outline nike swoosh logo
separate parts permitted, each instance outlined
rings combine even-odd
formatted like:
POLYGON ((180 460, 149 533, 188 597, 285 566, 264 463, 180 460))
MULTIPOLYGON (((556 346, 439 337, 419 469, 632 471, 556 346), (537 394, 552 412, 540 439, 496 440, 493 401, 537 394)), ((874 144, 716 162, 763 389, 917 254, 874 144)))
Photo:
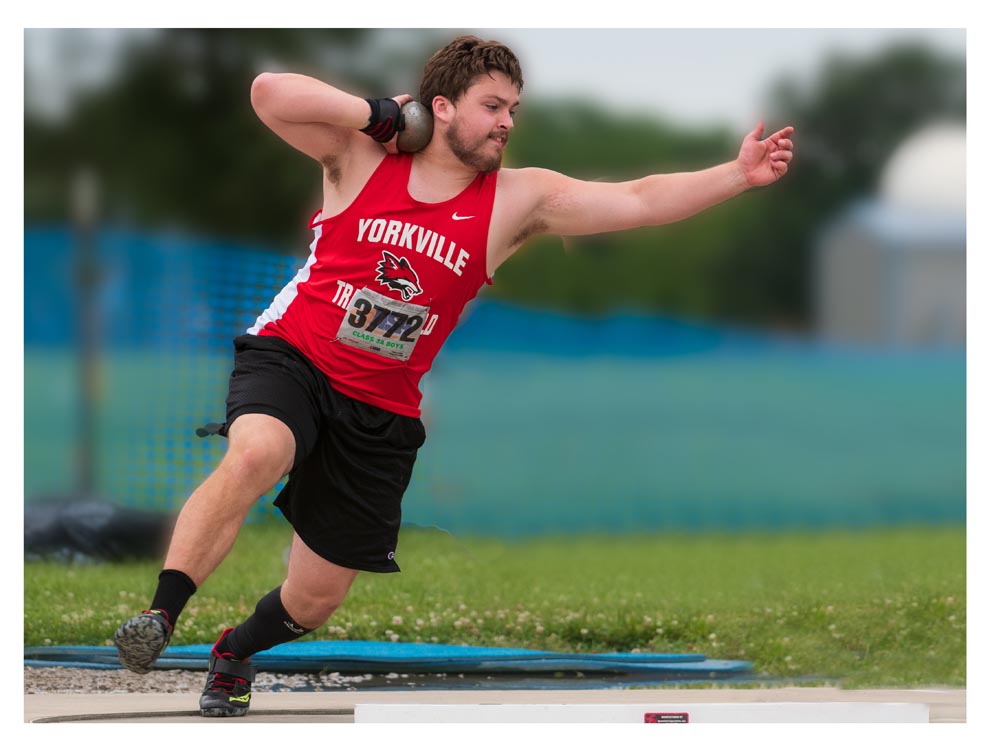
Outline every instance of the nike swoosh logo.
POLYGON ((452 216, 452 219, 456 221, 471 219, 476 218, 472 215, 473 216, 459 216, 455 211, 452 216))

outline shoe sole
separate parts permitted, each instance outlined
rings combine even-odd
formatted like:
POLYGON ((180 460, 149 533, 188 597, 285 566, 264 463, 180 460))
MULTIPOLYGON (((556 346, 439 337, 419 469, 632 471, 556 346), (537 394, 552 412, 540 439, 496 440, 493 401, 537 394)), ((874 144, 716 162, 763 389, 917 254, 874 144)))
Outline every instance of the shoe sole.
POLYGON ((249 708, 218 706, 216 707, 200 708, 202 717, 239 717, 247 714, 249 708))
POLYGON ((118 650, 118 659, 122 666, 135 673, 144 674, 150 671, 167 643, 167 634, 163 633, 161 624, 149 617, 135 617, 122 624, 114 634, 114 641, 118 650))

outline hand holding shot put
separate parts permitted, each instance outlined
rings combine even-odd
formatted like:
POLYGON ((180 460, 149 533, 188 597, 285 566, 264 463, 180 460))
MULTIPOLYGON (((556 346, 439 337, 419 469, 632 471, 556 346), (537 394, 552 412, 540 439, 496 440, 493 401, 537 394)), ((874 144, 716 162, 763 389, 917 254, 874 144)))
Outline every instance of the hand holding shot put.
POLYGON ((428 145, 432 137, 433 131, 433 120, 431 112, 417 101, 408 101, 402 105, 401 111, 403 122, 403 126, 397 137, 397 146, 399 151, 408 152, 420 151, 428 145))
POLYGON ((702 171, 653 175, 618 183, 587 182, 542 168, 502 169, 524 82, 518 60, 506 45, 459 36, 427 61, 417 101, 410 95, 368 100, 304 75, 263 73, 255 79, 250 94, 257 116, 275 135, 316 162, 322 183, 322 204, 308 223, 314 237, 306 263, 244 334, 234 339, 234 364, 221 434, 229 440, 225 458, 182 507, 150 608, 122 624, 114 635, 122 666, 139 673, 148 672, 167 645, 185 604, 229 552, 249 508, 287 474, 289 480, 274 502, 294 529, 285 581, 261 599, 247 621, 222 633, 212 651, 200 707, 205 716, 240 716, 248 711, 253 674, 250 656, 322 627, 343 601, 358 572, 395 573, 401 501, 426 434, 420 416, 420 383, 471 298, 528 239, 540 235, 576 236, 666 224, 683 219, 756 186, 769 185, 784 176, 793 157, 793 128, 786 127, 761 141, 763 123, 746 136, 736 159, 702 171))

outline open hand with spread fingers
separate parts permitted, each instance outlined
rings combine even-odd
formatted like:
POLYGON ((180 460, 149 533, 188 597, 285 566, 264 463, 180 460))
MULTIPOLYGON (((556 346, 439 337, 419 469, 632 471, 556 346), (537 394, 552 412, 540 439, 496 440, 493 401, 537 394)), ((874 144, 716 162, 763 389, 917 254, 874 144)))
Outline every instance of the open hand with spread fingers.
POLYGON ((791 139, 794 130, 793 126, 787 126, 763 140, 759 140, 764 130, 764 124, 762 120, 744 139, 737 160, 738 164, 750 187, 764 186, 772 183, 779 179, 787 172, 788 166, 793 157, 793 143, 791 139))

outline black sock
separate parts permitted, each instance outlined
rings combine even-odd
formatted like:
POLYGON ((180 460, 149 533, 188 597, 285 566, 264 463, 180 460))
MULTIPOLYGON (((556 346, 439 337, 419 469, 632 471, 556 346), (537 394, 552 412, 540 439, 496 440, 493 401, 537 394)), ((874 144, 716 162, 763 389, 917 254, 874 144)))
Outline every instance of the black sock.
POLYGON ((158 586, 151 605, 150 610, 160 610, 164 612, 170 624, 174 627, 181 612, 197 588, 195 584, 189 576, 179 570, 167 569, 159 573, 158 586))
POLYGON ((256 653, 296 639, 312 630, 300 626, 285 610, 280 597, 281 585, 259 601, 253 614, 243 623, 232 630, 217 645, 217 651, 221 653, 229 652, 239 661, 256 653))

